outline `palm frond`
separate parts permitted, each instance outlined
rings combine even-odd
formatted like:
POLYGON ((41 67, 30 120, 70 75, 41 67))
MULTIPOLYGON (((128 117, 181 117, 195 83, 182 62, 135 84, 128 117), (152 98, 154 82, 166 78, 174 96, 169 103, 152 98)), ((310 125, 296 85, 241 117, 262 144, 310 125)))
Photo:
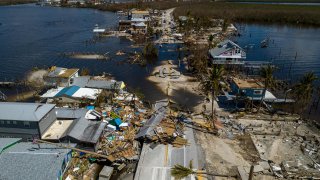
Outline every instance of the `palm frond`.
POLYGON ((192 169, 185 167, 179 164, 177 164, 172 168, 171 169, 171 175, 176 179, 182 179, 189 176, 190 175, 195 173, 192 169))

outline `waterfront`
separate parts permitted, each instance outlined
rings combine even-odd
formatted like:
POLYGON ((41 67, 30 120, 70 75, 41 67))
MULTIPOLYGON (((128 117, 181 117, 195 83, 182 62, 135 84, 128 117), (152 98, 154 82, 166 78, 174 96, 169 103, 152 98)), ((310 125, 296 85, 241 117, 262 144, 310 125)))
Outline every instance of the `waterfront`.
MULTIPOLYGON (((112 56, 110 61, 72 59, 62 55, 63 53, 78 52, 92 52, 103 54, 108 52, 114 55, 118 50, 122 50, 126 52, 134 52, 131 41, 121 38, 107 38, 97 41, 92 41, 93 37, 92 28, 97 24, 104 27, 112 28, 116 26, 118 18, 114 13, 88 9, 65 8, 49 7, 41 7, 31 4, 26 5, 8 6, 0 7, 0 39, 1 43, 0 80, 7 80, 22 79, 26 73, 36 66, 41 68, 55 65, 65 67, 89 68, 92 74, 100 74, 103 72, 111 73, 116 79, 125 81, 131 87, 135 89, 138 88, 143 92, 147 100, 153 101, 166 97, 153 83, 148 81, 147 78, 153 70, 154 65, 158 65, 160 60, 177 59, 176 46, 171 44, 160 49, 159 61, 149 64, 145 67, 120 62, 126 60, 127 56, 112 56)), ((318 60, 320 56, 318 49, 320 46, 320 38, 319 29, 313 28, 306 28, 290 26, 269 25, 237 24, 242 36, 234 39, 243 47, 253 45, 253 47, 248 49, 247 54, 248 60, 254 60, 271 61, 281 69, 275 73, 277 77, 283 79, 297 79, 307 71, 314 71, 319 77, 320 73, 320 64, 318 60), (268 36, 271 42, 268 48, 260 48, 260 42, 268 36), (291 73, 289 73, 289 68, 292 63, 291 73), (295 61, 296 52, 297 56, 295 61)))

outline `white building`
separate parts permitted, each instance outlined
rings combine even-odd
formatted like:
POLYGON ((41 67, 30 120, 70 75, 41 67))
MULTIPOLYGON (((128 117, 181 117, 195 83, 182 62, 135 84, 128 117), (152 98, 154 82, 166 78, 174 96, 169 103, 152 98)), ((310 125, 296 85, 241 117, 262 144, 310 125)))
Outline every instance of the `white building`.
POLYGON ((60 86, 64 87, 69 86, 73 82, 73 78, 78 77, 79 75, 78 73, 79 69, 69 69, 60 67, 52 66, 49 70, 48 74, 45 77, 44 75, 44 80, 46 85, 55 86, 60 86))
POLYGON ((246 54, 245 52, 240 46, 233 42, 229 40, 225 40, 217 45, 215 48, 209 50, 209 52, 210 58, 213 64, 244 64, 244 61, 242 60, 246 59, 246 54))

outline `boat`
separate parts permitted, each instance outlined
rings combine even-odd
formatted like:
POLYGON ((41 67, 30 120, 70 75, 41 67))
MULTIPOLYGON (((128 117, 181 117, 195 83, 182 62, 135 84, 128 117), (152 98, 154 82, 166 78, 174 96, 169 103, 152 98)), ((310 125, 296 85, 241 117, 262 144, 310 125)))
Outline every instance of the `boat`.
POLYGON ((96 24, 94 29, 93 30, 94 33, 104 33, 105 31, 105 29, 101 28, 99 28, 98 24, 96 24))
POLYGON ((262 40, 260 44, 261 48, 265 48, 268 47, 269 43, 269 38, 264 39, 263 42, 262 40))

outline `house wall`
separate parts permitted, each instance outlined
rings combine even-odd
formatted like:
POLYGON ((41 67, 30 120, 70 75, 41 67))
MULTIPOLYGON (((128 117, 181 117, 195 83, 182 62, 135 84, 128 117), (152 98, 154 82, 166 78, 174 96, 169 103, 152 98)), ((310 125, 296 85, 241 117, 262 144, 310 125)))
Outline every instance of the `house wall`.
POLYGON ((256 98, 261 98, 263 94, 263 88, 250 88, 240 89, 233 81, 230 85, 231 89, 233 94, 237 94, 241 96, 251 97, 256 98))
POLYGON ((53 122, 57 119, 56 114, 54 109, 51 110, 51 111, 40 120, 38 124, 39 126, 40 135, 42 136, 46 130, 50 127, 53 122))
POLYGON ((52 86, 59 85, 57 86, 62 86, 64 87, 69 86, 70 82, 70 79, 66 78, 52 77, 45 77, 44 79, 46 84, 52 86))
POLYGON ((25 140, 29 138, 31 139, 34 137, 40 137, 39 134, 38 122, 30 121, 22 121, 4 120, 0 120, 0 137, 10 137, 21 138, 25 140))

